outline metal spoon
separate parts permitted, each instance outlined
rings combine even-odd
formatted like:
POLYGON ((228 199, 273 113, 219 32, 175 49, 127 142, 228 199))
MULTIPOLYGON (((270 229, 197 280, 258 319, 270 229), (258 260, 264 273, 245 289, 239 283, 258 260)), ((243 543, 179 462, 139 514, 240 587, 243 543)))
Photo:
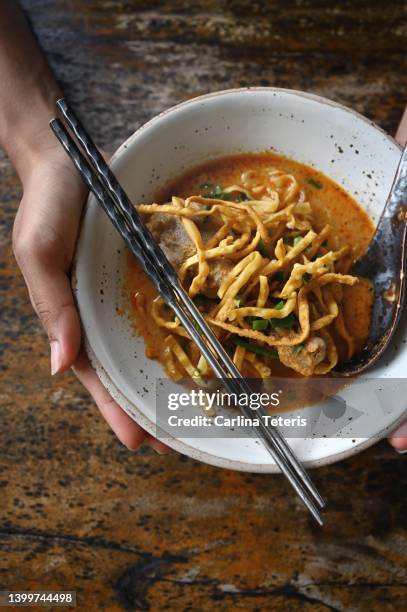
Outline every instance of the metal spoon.
POLYGON ((402 311, 405 301, 407 253, 407 145, 403 151, 389 195, 375 232, 364 255, 356 261, 350 270, 350 274, 366 278, 372 283, 374 294, 370 332, 366 346, 350 360, 346 362, 339 363, 335 369, 335 373, 345 376, 356 375, 364 371, 375 363, 386 349, 400 321, 402 311))

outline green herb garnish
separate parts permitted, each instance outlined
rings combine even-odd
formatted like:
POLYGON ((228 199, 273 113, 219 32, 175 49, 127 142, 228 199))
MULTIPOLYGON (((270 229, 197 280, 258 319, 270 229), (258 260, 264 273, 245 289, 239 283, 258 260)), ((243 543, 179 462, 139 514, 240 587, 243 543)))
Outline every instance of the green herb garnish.
POLYGON ((241 202, 247 200, 248 198, 245 193, 239 192, 237 196, 233 197, 231 193, 226 192, 220 185, 207 182, 200 185, 201 194, 207 198, 224 200, 225 201, 232 201, 241 202))
POLYGON ((235 345, 243 347, 250 352, 278 359, 278 352, 273 349, 268 349, 264 347, 258 345, 252 342, 248 341, 237 336, 232 338, 235 345))
POLYGON ((256 331, 265 331, 267 328, 269 324, 268 320, 264 319, 256 319, 252 321, 252 329, 256 331))
POLYGON ((280 300, 280 301, 272 307, 276 310, 282 310, 284 307, 286 303, 284 300, 280 300))
POLYGON ((295 246, 304 238, 301 236, 296 236, 293 241, 293 246, 295 246))
POLYGON ((223 190, 223 188, 219 185, 215 185, 211 183, 205 183, 200 186, 201 192, 203 196, 207 198, 225 200, 230 201, 233 199, 231 195, 223 190))
POLYGON ((295 318, 294 316, 291 312, 289 315, 281 319, 275 318, 270 319, 270 323, 273 329, 287 329, 292 328, 295 322, 295 318))
POLYGON ((323 184, 319 182, 319 181, 311 177, 312 178, 307 179, 306 182, 315 188, 320 190, 323 188, 323 184))
POLYGON ((303 276, 303 280, 304 284, 308 284, 311 280, 312 278, 312 274, 305 272, 303 276))
POLYGON ((257 249, 263 257, 269 257, 269 252, 267 247, 262 239, 260 239, 257 246, 257 249))

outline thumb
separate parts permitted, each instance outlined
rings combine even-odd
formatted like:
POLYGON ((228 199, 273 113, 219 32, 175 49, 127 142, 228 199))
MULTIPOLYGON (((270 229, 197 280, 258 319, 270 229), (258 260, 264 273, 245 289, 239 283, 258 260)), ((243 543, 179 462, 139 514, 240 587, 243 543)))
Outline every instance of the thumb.
POLYGON ((30 299, 42 323, 50 341, 51 357, 51 371, 52 375, 69 368, 74 362, 79 351, 81 338, 79 317, 75 306, 68 278, 64 272, 44 270, 41 279, 41 286, 29 285, 30 299))
POLYGON ((41 321, 50 341, 51 355, 51 373, 54 374, 67 369, 73 364, 79 351, 81 339, 81 334, 79 318, 74 302, 68 277, 62 268, 50 262, 52 254, 47 257, 36 257, 34 248, 27 260, 19 261, 28 289, 32 304, 41 321))

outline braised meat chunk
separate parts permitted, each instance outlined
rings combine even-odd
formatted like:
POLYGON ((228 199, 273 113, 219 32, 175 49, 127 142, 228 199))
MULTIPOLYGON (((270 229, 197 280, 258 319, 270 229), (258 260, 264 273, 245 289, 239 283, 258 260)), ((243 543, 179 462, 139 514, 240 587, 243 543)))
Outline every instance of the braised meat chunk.
POLYGON ((285 365, 305 376, 312 376, 316 366, 324 360, 326 353, 326 343, 320 336, 311 336, 306 342, 303 347, 293 346, 282 346, 278 347, 278 353, 280 361, 285 365))
MULTIPOLYGON (((195 254, 196 250, 183 226, 182 220, 179 216, 160 213, 154 213, 146 224, 156 241, 159 242, 164 252, 175 269, 178 270, 182 264, 187 259, 195 254)), ((210 271, 203 293, 209 297, 214 297, 218 288, 233 266, 233 262, 224 257, 217 257, 219 258, 209 260, 210 271)), ((199 227, 203 240, 206 242, 215 234, 219 227, 212 219, 208 220, 194 219, 199 227)), ((191 266, 191 274, 197 267, 191 266)))

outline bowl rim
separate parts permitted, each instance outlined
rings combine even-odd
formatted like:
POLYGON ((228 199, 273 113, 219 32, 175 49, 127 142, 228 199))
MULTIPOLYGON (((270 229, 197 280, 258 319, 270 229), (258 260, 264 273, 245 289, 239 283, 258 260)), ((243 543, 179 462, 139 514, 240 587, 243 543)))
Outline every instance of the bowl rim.
POLYGON ((342 104, 320 95, 295 89, 273 87, 259 86, 248 86, 246 87, 225 89, 200 95, 183 101, 163 110, 143 124, 124 141, 116 150, 109 160, 109 167, 122 154, 124 150, 128 149, 134 139, 151 126, 167 115, 192 104, 221 96, 239 93, 256 92, 268 92, 283 93, 297 97, 301 97, 329 106, 340 109, 358 118, 371 127, 377 130, 402 152, 403 148, 397 141, 380 126, 372 120, 366 117, 357 111, 342 104))
MULTIPOLYGON (((134 131, 116 150, 108 162, 109 166, 115 163, 124 152, 128 150, 139 135, 168 115, 188 106, 217 97, 250 92, 281 93, 307 99, 323 105, 331 106, 356 117, 370 127, 378 131, 394 146, 401 152, 403 148, 393 137, 373 121, 364 116, 357 111, 337 102, 319 95, 294 89, 273 87, 250 87, 245 87, 220 90, 197 96, 181 102, 166 109, 153 117, 134 131)), ((91 364, 104 386, 123 410, 144 429, 151 434, 154 430, 154 424, 137 405, 132 402, 123 394, 110 377, 94 352, 81 319, 83 346, 91 364)), ((167 446, 194 459, 216 467, 252 473, 280 473, 279 467, 275 464, 255 464, 219 457, 200 450, 186 443, 181 439, 173 438, 165 442, 167 446)), ((381 430, 373 437, 368 439, 356 438, 355 444, 345 451, 338 452, 319 459, 306 460, 302 463, 308 468, 314 468, 332 464, 348 458, 368 448, 385 437, 407 418, 405 411, 392 423, 381 430)), ((77 272, 79 253, 76 247, 71 270, 71 287, 80 313, 77 297, 78 291, 77 272)), ((79 235, 82 230, 82 223, 93 195, 89 193, 83 212, 79 235)))

